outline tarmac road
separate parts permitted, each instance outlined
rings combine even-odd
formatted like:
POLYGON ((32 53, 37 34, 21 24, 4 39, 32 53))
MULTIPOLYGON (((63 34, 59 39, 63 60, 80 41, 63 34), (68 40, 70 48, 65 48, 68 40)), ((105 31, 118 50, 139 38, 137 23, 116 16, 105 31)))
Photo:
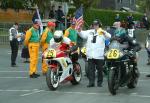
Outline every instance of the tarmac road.
MULTIPOLYGON (((146 66, 147 59, 147 55, 145 50, 142 50, 139 54, 139 67, 141 74, 139 82, 137 88, 133 89, 128 89, 127 87, 121 88, 119 90, 117 95, 115 96, 110 95, 107 85, 107 79, 105 76, 104 79, 103 87, 98 87, 88 88, 85 86, 89 83, 88 82, 87 78, 83 76, 81 83, 78 85, 74 86, 69 83, 63 84, 61 84, 59 88, 55 91, 50 91, 47 86, 45 78, 42 74, 40 78, 34 79, 30 79, 28 75, 28 64, 26 64, 22 63, 22 61, 20 57, 20 51, 19 53, 17 61, 18 67, 14 68, 10 67, 10 48, 7 46, 0 46, 0 103, 149 103, 150 101, 150 78, 145 77, 146 74, 150 73, 150 66, 146 66)), ((83 75, 84 73, 84 62, 81 60, 79 60, 83 70, 83 75)), ((40 70, 41 64, 41 58, 39 58, 39 73, 41 74, 41 68, 40 70)))

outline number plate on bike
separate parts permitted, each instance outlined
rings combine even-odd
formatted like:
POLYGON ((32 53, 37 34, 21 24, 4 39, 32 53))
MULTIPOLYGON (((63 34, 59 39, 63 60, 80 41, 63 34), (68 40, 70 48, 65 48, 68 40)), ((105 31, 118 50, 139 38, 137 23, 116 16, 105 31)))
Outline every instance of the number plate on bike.
POLYGON ((110 49, 112 50, 109 50, 107 55, 107 59, 118 59, 119 58, 119 54, 120 54, 119 50, 115 49, 110 49))
POLYGON ((48 50, 47 54, 47 58, 55 58, 56 56, 56 51, 53 49, 49 49, 51 50, 48 50))

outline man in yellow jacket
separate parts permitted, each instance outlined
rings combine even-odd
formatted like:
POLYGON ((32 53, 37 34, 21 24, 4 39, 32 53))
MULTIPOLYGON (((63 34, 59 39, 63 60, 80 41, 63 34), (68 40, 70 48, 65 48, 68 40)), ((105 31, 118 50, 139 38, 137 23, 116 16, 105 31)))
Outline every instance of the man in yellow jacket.
MULTIPOLYGON (((48 21, 47 26, 43 32, 42 34, 41 41, 40 40, 42 48, 42 52, 43 52, 48 48, 50 40, 53 38, 53 34, 56 24, 53 22, 49 22, 48 21)), ((47 71, 48 68, 46 63, 45 60, 42 60, 42 71, 43 75, 45 75, 47 71)))
POLYGON ((39 48, 40 36, 39 32, 39 28, 40 24, 39 21, 35 20, 33 23, 33 25, 26 33, 25 39, 24 43, 26 47, 27 45, 29 49, 30 61, 29 72, 30 78, 36 78, 40 76, 41 75, 37 74, 37 66, 38 62, 39 48))

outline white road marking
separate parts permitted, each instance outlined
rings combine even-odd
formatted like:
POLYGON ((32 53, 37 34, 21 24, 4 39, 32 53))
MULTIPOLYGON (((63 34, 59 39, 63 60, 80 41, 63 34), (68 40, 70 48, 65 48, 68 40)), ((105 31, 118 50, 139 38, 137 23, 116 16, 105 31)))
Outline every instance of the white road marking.
POLYGON ((20 95, 21 96, 27 96, 38 93, 45 91, 43 90, 35 90, 37 91, 33 91, 33 92, 20 95))
POLYGON ((0 77, 0 79, 25 79, 30 77, 0 77))
POLYGON ((34 90, 1 90, 0 88, 0 92, 30 92, 34 90))
MULTIPOLYGON (((57 91, 53 91, 51 92, 58 93, 71 94, 75 94, 88 95, 110 95, 110 93, 100 93, 90 92, 92 93, 86 92, 65 92, 57 91)), ((50 91, 45 91, 48 92, 50 91)))
POLYGON ((0 72, 5 73, 5 72, 8 73, 19 73, 24 72, 22 73, 26 72, 30 72, 28 71, 0 71, 0 72))
MULTIPOLYGON (((84 95, 99 95, 110 96, 112 95, 108 92, 109 93, 100 93, 90 92, 92 93, 86 92, 68 92, 54 91, 41 90, 37 89, 29 90, 11 90, 7 89, 9 90, 4 90, 0 89, 0 92, 29 92, 31 93, 26 93, 19 96, 27 96, 38 93, 43 92, 59 93, 70 94, 75 94, 79 95, 77 94, 84 95)), ((137 93, 132 93, 128 95, 122 93, 118 93, 117 95, 130 96, 144 98, 150 98, 150 95, 140 95, 137 93)))
MULTIPOLYGON (((9 71, 5 70, 7 71, 0 71, 1 74, 1 72, 4 73, 6 72, 11 73, 17 73, 26 72, 30 72, 28 71, 9 71)), ((139 72, 142 74, 149 74, 149 72, 139 72)), ((41 71, 36 71, 39 72, 43 72, 41 71)), ((81 72, 84 73, 85 73, 85 71, 81 72)))
POLYGON ((150 95, 141 95, 135 94, 131 94, 131 96, 139 97, 144 98, 150 98, 150 95))

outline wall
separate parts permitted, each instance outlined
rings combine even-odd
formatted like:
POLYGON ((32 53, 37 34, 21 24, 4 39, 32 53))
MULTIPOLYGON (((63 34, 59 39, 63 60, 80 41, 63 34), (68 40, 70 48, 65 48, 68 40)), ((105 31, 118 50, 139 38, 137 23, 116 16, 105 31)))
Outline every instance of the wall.
POLYGON ((32 19, 33 13, 33 11, 19 10, 19 12, 17 12, 12 9, 7 9, 7 11, 5 11, 1 9, 0 10, 0 23, 3 22, 7 22, 8 23, 13 22, 17 22, 21 23, 26 22, 30 23, 32 19))

